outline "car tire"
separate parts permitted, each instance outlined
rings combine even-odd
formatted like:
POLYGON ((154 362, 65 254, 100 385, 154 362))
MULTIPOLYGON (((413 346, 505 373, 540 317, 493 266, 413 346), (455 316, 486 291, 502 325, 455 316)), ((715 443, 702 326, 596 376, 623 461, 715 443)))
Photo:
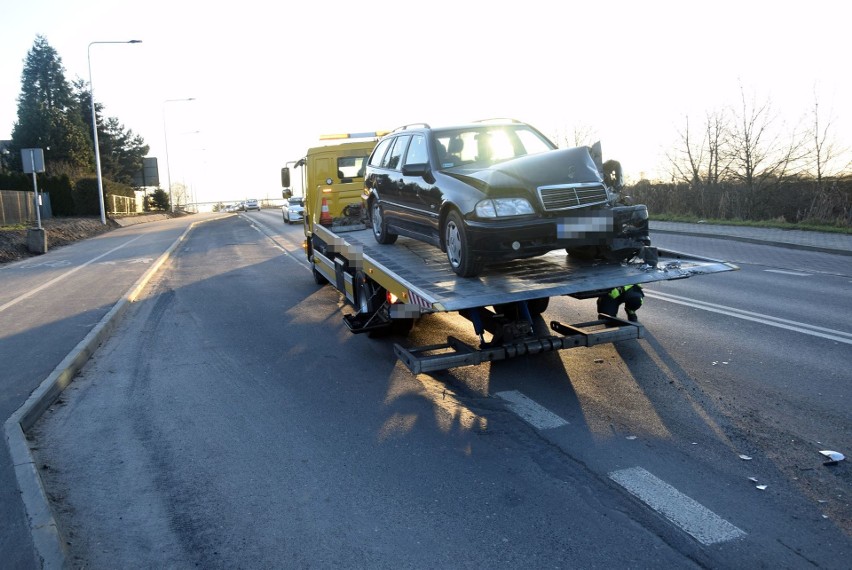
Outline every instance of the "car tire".
POLYGON ((370 215, 373 234, 376 240, 380 244, 392 244, 396 241, 398 236, 388 231, 387 227, 384 220, 383 210, 378 200, 374 198, 370 203, 370 215))
POLYGON ((447 215, 443 228, 444 241, 447 257, 451 267, 456 274, 462 277, 476 277, 483 270, 483 264, 473 258, 463 222, 460 215, 457 211, 453 210, 447 215))

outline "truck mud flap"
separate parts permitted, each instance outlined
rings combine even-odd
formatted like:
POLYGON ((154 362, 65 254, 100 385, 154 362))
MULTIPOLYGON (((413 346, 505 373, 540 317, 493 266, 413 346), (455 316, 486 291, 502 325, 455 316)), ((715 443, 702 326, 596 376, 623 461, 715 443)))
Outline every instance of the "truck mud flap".
POLYGON ((520 356, 539 354, 583 346, 588 347, 596 345, 643 338, 644 332, 642 325, 599 314, 599 320, 570 325, 552 321, 549 327, 561 336, 554 335, 521 339, 498 345, 484 345, 477 348, 449 335, 446 343, 410 348, 395 344, 394 349, 395 354, 413 374, 426 373, 514 358, 520 356))

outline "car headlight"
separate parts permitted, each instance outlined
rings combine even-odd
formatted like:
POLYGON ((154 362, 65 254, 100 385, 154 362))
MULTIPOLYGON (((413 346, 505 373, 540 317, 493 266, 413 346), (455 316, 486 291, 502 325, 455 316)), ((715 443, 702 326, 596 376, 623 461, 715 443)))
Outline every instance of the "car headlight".
POLYGON ((477 216, 483 218, 488 218, 525 215, 535 213, 529 201, 524 198, 495 198, 482 200, 476 204, 475 211, 477 216))

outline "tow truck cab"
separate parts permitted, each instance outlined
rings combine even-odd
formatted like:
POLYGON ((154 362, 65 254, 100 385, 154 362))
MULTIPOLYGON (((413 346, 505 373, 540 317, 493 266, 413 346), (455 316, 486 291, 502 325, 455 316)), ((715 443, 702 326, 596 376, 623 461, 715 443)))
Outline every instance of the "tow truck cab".
MULTIPOLYGON (((313 228, 317 225, 325 226, 337 232, 364 229, 365 225, 361 214, 364 183, 364 172, 367 160, 382 133, 376 132, 320 136, 321 141, 331 141, 325 145, 309 148, 305 156, 291 163, 293 169, 300 168, 305 198, 304 232, 309 240, 313 234, 313 228)), ((292 195, 291 182, 291 166, 285 166, 282 170, 282 196, 286 198, 292 195)))

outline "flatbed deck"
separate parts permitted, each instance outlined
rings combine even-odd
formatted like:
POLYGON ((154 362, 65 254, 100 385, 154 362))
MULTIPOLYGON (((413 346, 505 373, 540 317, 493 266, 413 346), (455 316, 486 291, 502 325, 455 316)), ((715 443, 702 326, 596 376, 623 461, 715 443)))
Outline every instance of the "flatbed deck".
MULTIPOLYGON (((655 268, 639 260, 628 263, 571 259, 564 250, 557 250, 542 256, 490 265, 476 278, 459 278, 451 269, 444 253, 434 246, 401 236, 395 244, 383 245, 376 243, 369 229, 336 234, 324 228, 316 228, 318 236, 331 246, 328 250, 338 253, 390 291, 403 298, 406 303, 416 305, 424 312, 456 311, 473 308, 562 295, 579 296, 624 285, 665 281, 736 270, 737 266, 727 262, 672 251, 658 250, 659 262, 655 268)), ((334 266, 330 259, 324 272, 331 281, 334 277, 334 266)))

